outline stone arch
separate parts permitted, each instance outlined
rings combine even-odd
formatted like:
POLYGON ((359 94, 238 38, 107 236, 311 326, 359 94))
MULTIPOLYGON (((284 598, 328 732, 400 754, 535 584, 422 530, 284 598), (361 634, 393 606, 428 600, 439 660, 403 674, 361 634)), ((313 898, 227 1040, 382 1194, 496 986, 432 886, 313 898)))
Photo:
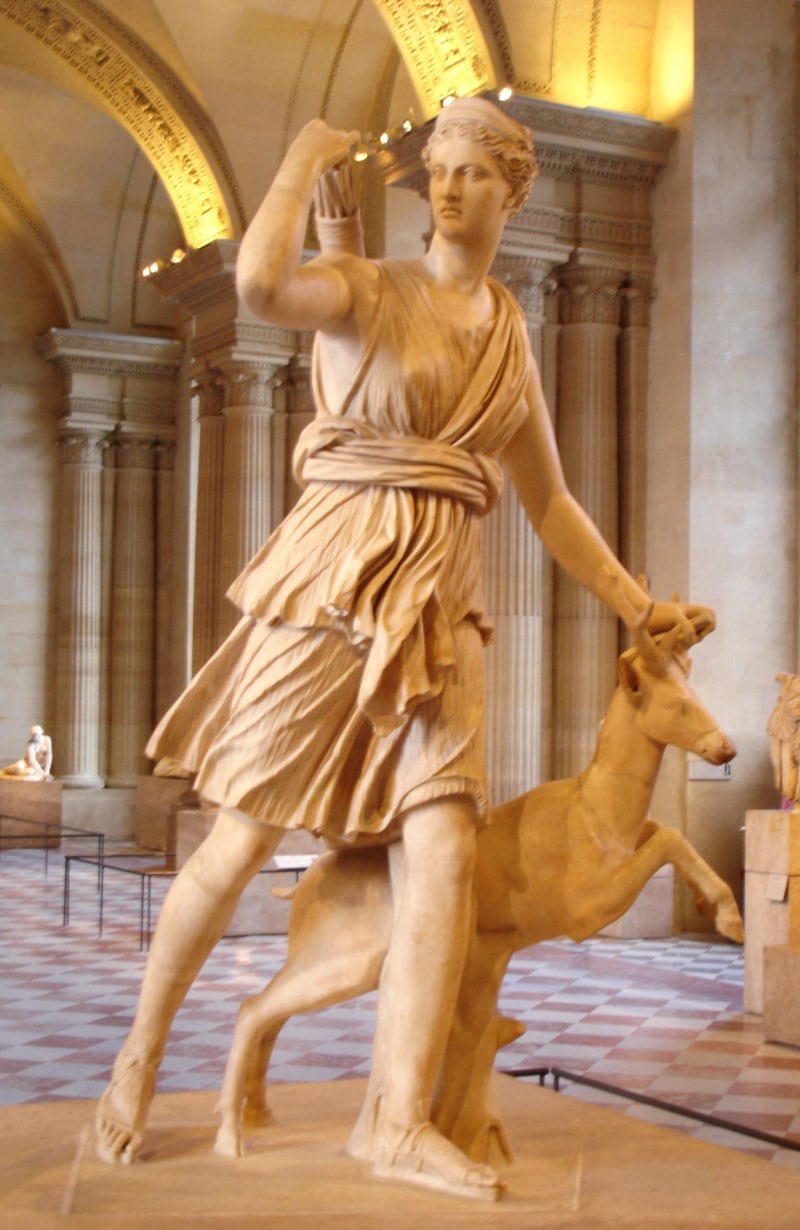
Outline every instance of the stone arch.
POLYGON ((470 0, 378 0, 372 0, 389 26, 413 82, 426 118, 430 118, 438 112, 442 99, 450 95, 470 95, 496 87, 497 81, 491 53, 470 0))
POLYGON ((45 71, 113 116, 136 141, 158 173, 174 205, 187 245, 198 248, 216 239, 229 238, 244 227, 244 214, 233 175, 216 130, 206 114, 163 61, 121 22, 88 0, 0 0, 0 15, 33 40, 32 71, 45 71))

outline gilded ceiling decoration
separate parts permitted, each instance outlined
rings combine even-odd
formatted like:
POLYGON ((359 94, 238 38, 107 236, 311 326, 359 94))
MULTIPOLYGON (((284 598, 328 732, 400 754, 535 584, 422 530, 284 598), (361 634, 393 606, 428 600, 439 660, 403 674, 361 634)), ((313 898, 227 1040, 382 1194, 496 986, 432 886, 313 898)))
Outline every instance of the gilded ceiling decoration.
POLYGON ((497 83, 490 53, 471 4, 466 0, 374 0, 391 29, 419 97, 425 119, 437 114, 443 99, 452 95, 470 95, 492 88, 497 83))
MULTIPOLYGON (((26 31, 81 78, 138 143, 156 169, 174 205, 188 245, 198 247, 233 234, 231 218, 220 185, 201 146, 169 97, 93 16, 92 4, 69 3, 65 0, 0 0, 0 13, 26 31)), ((197 132, 197 115, 190 116, 191 126, 197 132)), ((125 28, 118 24, 115 35, 124 35, 125 28)))

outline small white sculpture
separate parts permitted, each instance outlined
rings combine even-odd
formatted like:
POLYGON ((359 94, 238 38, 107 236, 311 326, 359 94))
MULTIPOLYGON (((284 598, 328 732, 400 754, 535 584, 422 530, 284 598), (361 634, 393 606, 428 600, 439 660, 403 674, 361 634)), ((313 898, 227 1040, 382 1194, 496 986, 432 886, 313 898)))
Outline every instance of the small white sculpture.
MULTIPOLYGON (((671 862, 696 893, 704 911, 713 914, 718 931, 736 942, 743 942, 742 918, 730 889, 678 831, 645 818, 664 747, 671 743, 717 764, 728 762, 736 751, 689 685, 685 648, 674 635, 657 641, 646 632, 646 616, 639 621, 634 648, 619 657, 619 686, 611 702, 591 765, 577 778, 547 783, 492 811, 490 825, 479 834, 476 875, 477 916, 432 1114, 436 1127, 476 1162, 495 1164, 511 1160, 511 1151, 495 1111, 491 1085, 495 1051, 524 1033, 524 1026, 497 1015, 497 995, 512 952, 560 934, 581 941, 624 914, 659 867, 671 862)), ((369 851, 332 851, 321 857, 303 877, 294 895, 290 920, 288 961, 262 992, 241 1005, 218 1109, 223 1116, 215 1147, 222 1155, 241 1156, 244 1126, 270 1122, 264 1079, 278 1033, 289 1018, 375 989, 392 936, 392 897, 385 849, 369 851)), ((373 1161, 374 1102, 385 1074, 373 1068, 368 1099, 349 1146, 353 1154, 373 1161)))
POLYGON ((800 795, 800 784, 798 770, 800 762, 800 676, 788 673, 779 673, 775 678, 781 685, 779 695, 767 725, 767 733, 774 774, 775 787, 780 793, 782 799, 796 803, 800 795))
POLYGON ((52 780, 51 768, 53 755, 51 739, 39 724, 31 727, 24 755, 17 761, 0 769, 0 778, 38 782, 52 780))

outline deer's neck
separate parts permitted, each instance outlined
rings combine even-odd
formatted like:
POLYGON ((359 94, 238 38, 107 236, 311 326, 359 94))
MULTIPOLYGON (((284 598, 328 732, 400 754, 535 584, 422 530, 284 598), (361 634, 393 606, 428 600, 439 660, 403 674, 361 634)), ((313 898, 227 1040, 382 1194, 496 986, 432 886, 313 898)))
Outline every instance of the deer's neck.
POLYGON ((593 759, 581 778, 581 793, 597 826, 627 846, 635 845, 638 833, 646 817, 656 778, 665 748, 645 735, 636 723, 636 711, 622 689, 618 688, 613 697, 605 718, 593 759))

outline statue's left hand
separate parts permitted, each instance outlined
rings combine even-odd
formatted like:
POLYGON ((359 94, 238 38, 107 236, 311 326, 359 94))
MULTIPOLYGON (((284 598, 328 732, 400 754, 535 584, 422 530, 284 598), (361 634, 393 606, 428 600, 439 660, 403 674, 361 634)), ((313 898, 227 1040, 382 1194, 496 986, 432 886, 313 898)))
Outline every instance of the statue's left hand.
POLYGON ((713 631, 716 625, 716 618, 714 610, 708 606, 683 602, 676 599, 669 602, 654 602, 648 622, 648 630, 654 635, 670 632, 677 627, 685 628, 687 644, 700 640, 713 631))

